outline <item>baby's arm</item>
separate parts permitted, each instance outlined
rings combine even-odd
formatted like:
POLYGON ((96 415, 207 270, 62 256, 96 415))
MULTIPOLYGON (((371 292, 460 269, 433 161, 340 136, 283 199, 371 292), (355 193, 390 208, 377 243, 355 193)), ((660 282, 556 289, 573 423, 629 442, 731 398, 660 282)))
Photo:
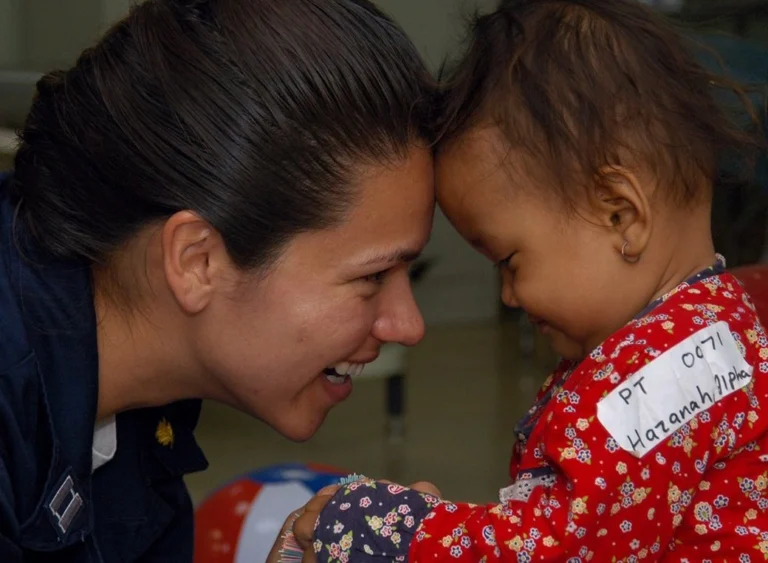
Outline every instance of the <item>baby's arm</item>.
POLYGON ((669 441, 639 459, 622 450, 594 417, 594 403, 589 414, 586 408, 560 409, 550 421, 540 451, 553 469, 552 486, 535 488, 527 500, 510 500, 503 504, 482 506, 447 502, 400 487, 377 483, 351 485, 340 491, 324 509, 317 523, 315 548, 320 562, 393 560, 398 561, 503 561, 562 562, 579 556, 582 560, 621 560, 634 555, 654 560, 654 554, 666 551, 696 491, 710 453, 713 420, 721 420, 726 405, 716 405, 703 416, 705 423, 695 420, 669 441))
MULTIPOLYGON (((578 368, 570 376, 571 385, 555 394, 532 432, 520 463, 523 472, 549 469, 545 485, 534 488, 529 494, 505 495, 506 503, 484 506, 443 502, 403 489, 376 485, 342 489, 323 510, 318 521, 315 546, 321 562, 392 560, 417 562, 452 561, 548 562, 658 560, 663 553, 676 549, 675 536, 685 517, 688 534, 713 538, 703 550, 713 558, 722 547, 717 540, 723 526, 713 508, 728 506, 729 499, 707 490, 706 473, 723 471, 727 459, 765 431, 755 423, 761 419, 762 407, 752 385, 725 394, 712 387, 712 369, 745 360, 730 358, 744 355, 739 351, 714 357, 715 368, 705 362, 682 378, 669 358, 677 360, 680 352, 675 345, 668 353, 651 354, 645 340, 616 347, 609 363, 578 368), (623 408, 627 386, 639 389, 631 410, 623 408), (631 453, 620 447, 618 441, 638 450, 631 453)), ((649 339, 662 341, 666 337, 652 334, 665 326, 648 326, 649 339)), ((732 367, 729 374, 747 373, 732 367)))

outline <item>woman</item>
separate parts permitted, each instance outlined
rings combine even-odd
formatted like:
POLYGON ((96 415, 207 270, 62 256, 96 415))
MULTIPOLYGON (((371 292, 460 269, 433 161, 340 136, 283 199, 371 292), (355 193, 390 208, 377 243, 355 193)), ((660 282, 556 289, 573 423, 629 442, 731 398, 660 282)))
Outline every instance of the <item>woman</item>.
POLYGON ((306 440, 316 431, 330 408, 350 395, 350 378, 376 357, 382 342, 417 343, 425 330, 408 282, 407 265, 428 241, 434 202, 428 118, 430 82, 420 58, 401 30, 365 0, 151 0, 135 8, 71 69, 43 77, 21 138, 14 174, 3 178, 0 189, 0 240, 0 561, 191 561, 192 507, 181 476, 207 466, 192 434, 203 398, 221 401, 256 416, 292 440, 306 440))

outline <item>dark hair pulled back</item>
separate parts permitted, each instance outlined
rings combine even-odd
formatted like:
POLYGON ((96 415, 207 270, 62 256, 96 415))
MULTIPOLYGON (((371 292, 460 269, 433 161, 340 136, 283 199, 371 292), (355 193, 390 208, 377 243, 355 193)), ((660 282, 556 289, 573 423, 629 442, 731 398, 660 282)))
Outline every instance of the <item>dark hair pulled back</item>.
POLYGON ((429 111, 432 82, 414 46, 394 23, 365 0, 152 0, 137 6, 94 47, 83 52, 73 69, 49 73, 39 81, 37 95, 22 132, 11 190, 19 200, 19 216, 43 247, 58 257, 102 263, 144 225, 182 210, 193 210, 222 234, 233 260, 242 267, 264 267, 296 233, 331 226, 342 219, 355 197, 354 181, 359 164, 385 162, 404 157, 413 142, 430 142, 429 111))

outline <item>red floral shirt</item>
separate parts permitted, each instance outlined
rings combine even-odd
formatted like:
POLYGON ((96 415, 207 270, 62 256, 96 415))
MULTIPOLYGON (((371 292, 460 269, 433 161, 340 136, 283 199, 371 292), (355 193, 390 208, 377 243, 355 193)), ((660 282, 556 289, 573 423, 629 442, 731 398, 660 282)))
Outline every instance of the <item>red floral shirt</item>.
POLYGON ((484 506, 440 501, 400 488, 392 490, 374 483, 341 492, 346 509, 340 511, 336 497, 319 518, 316 547, 321 561, 407 560, 414 562, 450 561, 579 562, 747 562, 768 560, 768 411, 768 338, 740 284, 727 273, 681 285, 646 313, 623 327, 579 364, 563 363, 548 380, 527 417, 522 422, 511 465, 512 485, 501 491, 499 504, 484 506), (418 514, 422 522, 396 518, 397 514, 418 514), (397 545, 389 540, 396 533, 397 545))

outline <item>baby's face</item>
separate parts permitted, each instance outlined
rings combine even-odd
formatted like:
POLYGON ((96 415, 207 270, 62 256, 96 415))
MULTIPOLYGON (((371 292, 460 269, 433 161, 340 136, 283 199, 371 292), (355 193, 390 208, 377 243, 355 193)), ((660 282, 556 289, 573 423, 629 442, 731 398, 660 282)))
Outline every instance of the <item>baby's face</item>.
POLYGON ((531 169, 516 162, 515 154, 506 151, 496 129, 487 128, 470 132, 444 149, 438 157, 436 182, 438 201, 448 218, 467 241, 499 267, 502 278, 502 299, 507 306, 523 308, 537 328, 549 338, 555 351, 566 358, 577 360, 587 355, 613 332, 625 324, 650 301, 654 294, 654 282, 641 268, 630 266, 621 256, 621 234, 611 227, 610 216, 602 221, 569 209, 531 173, 531 169))

